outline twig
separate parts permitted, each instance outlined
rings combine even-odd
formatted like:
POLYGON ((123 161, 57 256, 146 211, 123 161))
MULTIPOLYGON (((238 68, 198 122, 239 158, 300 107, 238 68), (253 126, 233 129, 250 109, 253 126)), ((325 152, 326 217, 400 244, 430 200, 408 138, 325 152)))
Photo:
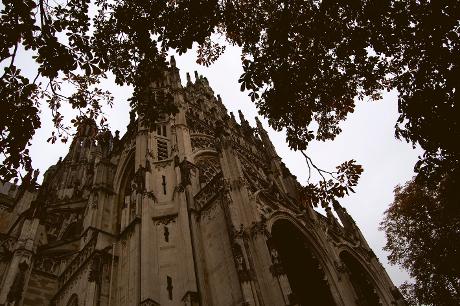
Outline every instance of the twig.
MULTIPOLYGON (((10 70, 12 66, 13 66, 14 62, 18 47, 18 42, 16 42, 13 53, 11 57, 11 61, 9 66, 10 70)), ((6 73, 4 73, 0 79, 0 80, 4 78, 6 73)))
POLYGON ((14 63, 15 57, 17 52, 18 46, 18 42, 16 42, 14 50, 12 56, 10 64, 10 69, 14 63))
POLYGON ((309 175, 308 182, 310 179, 311 174, 310 171, 310 162, 314 169, 315 168, 322 178, 324 182, 325 181, 326 181, 325 177, 323 174, 323 173, 328 174, 333 178, 336 180, 339 180, 333 174, 337 172, 332 172, 321 169, 315 165, 310 157, 302 150, 300 150, 300 151, 306 159, 309 170, 309 175))
POLYGON ((33 83, 34 85, 37 80, 40 74, 40 72, 38 71, 36 76, 35 77, 33 81, 33 83))

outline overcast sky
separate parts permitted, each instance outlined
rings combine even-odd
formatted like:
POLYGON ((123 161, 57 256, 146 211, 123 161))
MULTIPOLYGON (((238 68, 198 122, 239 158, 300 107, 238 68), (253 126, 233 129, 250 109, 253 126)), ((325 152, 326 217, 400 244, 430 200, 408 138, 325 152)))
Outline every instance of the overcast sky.
MULTIPOLYGON (((355 111, 341 126, 343 131, 334 141, 312 143, 307 152, 320 168, 332 170, 345 160, 356 159, 365 169, 355 193, 341 201, 356 221, 373 250, 384 265, 393 281, 398 285, 409 279, 408 275, 397 267, 389 266, 386 259, 386 254, 382 249, 385 243, 384 233, 378 230, 384 212, 393 199, 393 190, 396 185, 404 183, 414 175, 413 167, 421 150, 414 150, 409 144, 394 139, 394 125, 398 116, 395 92, 384 94, 383 100, 370 102, 358 101, 355 111)), ((196 53, 192 51, 180 57, 176 55, 177 66, 180 70, 182 83, 185 84, 185 73, 189 71, 193 79, 195 70, 208 78, 210 85, 216 94, 220 94, 227 109, 235 113, 240 109, 253 127, 257 110, 245 93, 240 92, 237 80, 242 72, 240 61, 240 49, 228 46, 226 51, 217 62, 207 68, 196 64, 196 53)), ((67 153, 68 145, 58 144, 53 145, 46 142, 51 133, 51 122, 49 110, 42 111, 42 128, 38 130, 34 137, 31 152, 34 167, 41 170, 40 179, 47 168, 67 153)), ((123 134, 129 121, 129 108, 127 100, 132 92, 132 88, 116 86, 112 80, 107 80, 103 86, 112 92, 115 98, 114 108, 105 110, 109 116, 109 123, 112 131, 119 130, 123 134)), ((268 131, 280 157, 301 183, 305 184, 308 173, 302 154, 289 150, 285 140, 285 135, 271 130, 265 119, 260 118, 263 124, 268 131)), ((18 63, 32 79, 36 70, 32 59, 23 52, 18 56, 18 63)))

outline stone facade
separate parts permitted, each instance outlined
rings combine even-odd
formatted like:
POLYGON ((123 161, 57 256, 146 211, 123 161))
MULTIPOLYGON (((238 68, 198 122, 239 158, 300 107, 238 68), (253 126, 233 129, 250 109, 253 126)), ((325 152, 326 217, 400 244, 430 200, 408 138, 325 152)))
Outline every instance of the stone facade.
POLYGON ((215 97, 205 78, 196 74, 194 83, 188 75, 186 87, 181 85, 178 69, 172 59, 162 81, 152 84, 153 89, 171 94, 180 111, 174 116, 163 116, 154 130, 144 128, 139 120, 132 120, 124 137, 98 131, 93 121, 81 124, 66 157, 47 170, 41 187, 35 182, 38 174, 29 173, 20 187, 9 183, 0 186, 0 305, 111 306, 152 305, 258 305, 405 305, 404 301, 346 210, 337 205, 325 217, 303 203, 298 193, 299 184, 282 162, 260 122, 252 128, 240 112, 239 123, 228 113, 219 96, 215 97))

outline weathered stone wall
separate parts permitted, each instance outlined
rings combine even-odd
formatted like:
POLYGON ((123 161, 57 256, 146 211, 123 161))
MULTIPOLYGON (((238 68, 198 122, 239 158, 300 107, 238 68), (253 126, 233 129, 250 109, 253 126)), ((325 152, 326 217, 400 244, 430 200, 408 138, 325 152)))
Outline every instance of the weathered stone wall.
POLYGON ((208 204, 206 208, 202 210, 200 220, 201 246, 204 256, 203 261, 205 262, 203 274, 210 294, 210 304, 226 306, 237 305, 241 300, 241 291, 233 257, 229 236, 223 210, 221 204, 221 200, 217 199, 208 204))

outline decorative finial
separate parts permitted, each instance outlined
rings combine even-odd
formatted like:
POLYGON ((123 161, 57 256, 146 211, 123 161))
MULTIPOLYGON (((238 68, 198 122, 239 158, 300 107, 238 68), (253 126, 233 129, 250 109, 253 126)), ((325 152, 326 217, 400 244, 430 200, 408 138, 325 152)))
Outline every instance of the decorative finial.
POLYGON ((187 84, 192 83, 191 80, 191 78, 189 72, 186 73, 187 84))
POLYGON ((171 67, 176 67, 176 62, 174 56, 171 56, 170 59, 170 63, 171 67))
POLYGON ((238 110, 239 117, 240 119, 240 123, 242 123, 246 121, 244 116, 242 112, 240 111, 242 110, 238 110))
POLYGON ((264 130, 264 129, 257 115, 255 118, 255 119, 257 127, 259 130, 264 130))
POLYGON ((195 81, 196 83, 199 79, 199 76, 197 71, 195 69, 194 73, 195 77, 195 81))

